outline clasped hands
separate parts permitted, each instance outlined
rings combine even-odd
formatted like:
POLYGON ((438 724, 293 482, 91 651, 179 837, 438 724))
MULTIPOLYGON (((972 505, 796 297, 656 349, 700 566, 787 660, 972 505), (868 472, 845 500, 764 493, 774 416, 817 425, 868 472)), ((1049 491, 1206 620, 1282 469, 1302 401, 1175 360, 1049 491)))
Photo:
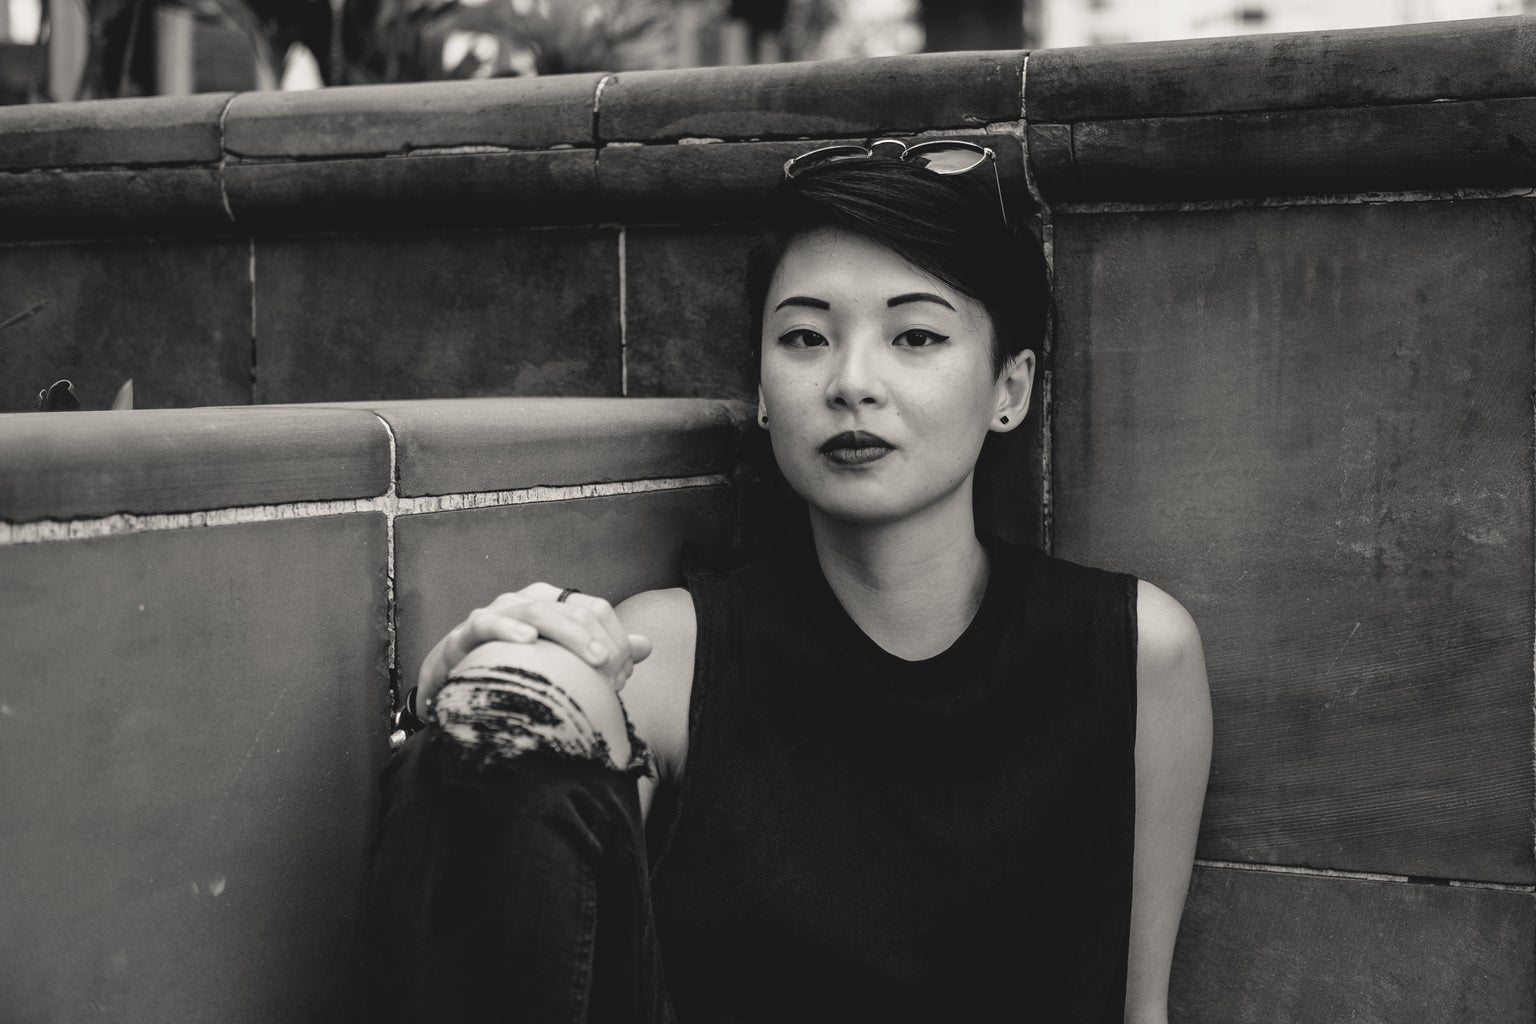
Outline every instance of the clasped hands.
POLYGON ((557 602, 562 589, 548 583, 532 583, 520 590, 502 595, 483 608, 477 608, 434 646, 423 661, 416 679, 417 707, 428 707, 454 667, 479 645, 499 641, 529 645, 542 638, 560 645, 607 677, 615 692, 623 689, 638 663, 651 656, 651 639, 638 633, 626 633, 612 605, 601 598, 577 592, 557 602))

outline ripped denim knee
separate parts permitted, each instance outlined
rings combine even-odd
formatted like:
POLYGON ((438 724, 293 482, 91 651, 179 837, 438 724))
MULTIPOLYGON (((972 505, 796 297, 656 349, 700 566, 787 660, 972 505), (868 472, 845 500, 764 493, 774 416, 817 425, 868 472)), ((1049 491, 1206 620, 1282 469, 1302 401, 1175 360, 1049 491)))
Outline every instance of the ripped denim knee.
POLYGON ((506 765, 535 752, 575 760, 590 761, 631 776, 652 775, 651 755, 620 706, 631 752, 627 765, 616 764, 608 741, 573 697, 542 674, 513 666, 477 667, 448 677, 428 711, 428 721, 438 726, 441 738, 450 742, 457 752, 483 770, 506 765))

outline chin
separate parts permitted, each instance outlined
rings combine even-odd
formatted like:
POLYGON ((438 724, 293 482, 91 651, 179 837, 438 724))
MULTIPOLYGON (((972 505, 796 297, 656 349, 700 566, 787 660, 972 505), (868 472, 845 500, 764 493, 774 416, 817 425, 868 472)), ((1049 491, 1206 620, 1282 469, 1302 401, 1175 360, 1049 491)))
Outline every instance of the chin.
POLYGON ((850 482, 818 480, 810 487, 794 487, 814 511, 828 518, 848 524, 881 525, 901 520, 918 512, 933 500, 931 495, 910 495, 900 493, 888 485, 874 486, 849 486, 850 482))
POLYGON ((937 486, 916 486, 910 476, 876 480, 870 477, 827 476, 813 471, 807 479, 786 477, 792 487, 815 513, 842 523, 872 526, 885 525, 917 515, 944 501, 958 489, 965 477, 937 486))
POLYGON ((852 503, 830 504, 812 501, 808 503, 814 511, 831 520, 850 525, 877 526, 899 521, 913 513, 913 509, 896 509, 880 507, 872 507, 868 504, 856 505, 852 503))

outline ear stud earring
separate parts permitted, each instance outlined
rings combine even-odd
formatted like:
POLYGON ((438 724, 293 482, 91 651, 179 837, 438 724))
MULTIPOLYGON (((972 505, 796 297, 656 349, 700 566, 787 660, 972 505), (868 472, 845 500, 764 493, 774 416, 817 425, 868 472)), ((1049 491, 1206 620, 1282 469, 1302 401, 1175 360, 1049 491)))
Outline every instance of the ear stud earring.
POLYGON ((1005 425, 1009 422, 1009 417, 1005 415, 1000 417, 1000 422, 1005 425))

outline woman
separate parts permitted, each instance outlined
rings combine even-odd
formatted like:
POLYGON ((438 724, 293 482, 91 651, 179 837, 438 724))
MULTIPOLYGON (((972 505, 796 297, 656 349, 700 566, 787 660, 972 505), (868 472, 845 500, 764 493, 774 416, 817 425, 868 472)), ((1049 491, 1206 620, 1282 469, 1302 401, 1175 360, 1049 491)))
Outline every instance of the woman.
POLYGON ((425 659, 418 686, 432 722, 387 767, 369 920, 382 1019, 647 1021, 894 1020, 1167 1021, 1167 984, 1209 766, 1210 708, 1198 631, 1182 606, 1151 583, 1058 560, 978 531, 972 506, 978 459, 989 438, 1018 428, 1029 407, 1048 300, 1044 263, 1034 243, 1008 229, 992 153, 971 143, 834 147, 791 160, 766 212, 772 229, 754 251, 748 289, 760 351, 759 419, 784 478, 805 503, 804 531, 769 557, 687 574, 685 587, 641 593, 618 605, 540 582, 474 612, 425 659))

